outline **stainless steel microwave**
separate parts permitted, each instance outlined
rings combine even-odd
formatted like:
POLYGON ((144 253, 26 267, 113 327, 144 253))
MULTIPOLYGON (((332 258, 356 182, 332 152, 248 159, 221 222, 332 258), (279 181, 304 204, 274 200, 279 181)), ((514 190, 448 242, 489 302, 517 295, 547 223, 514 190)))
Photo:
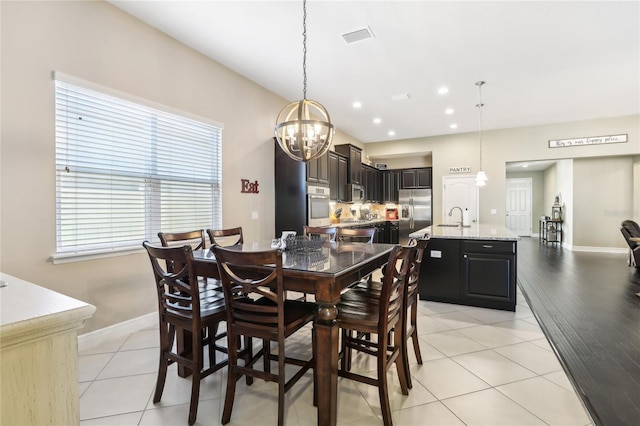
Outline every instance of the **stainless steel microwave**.
POLYGON ((314 186, 307 186, 307 212, 308 216, 307 223, 310 226, 327 226, 331 224, 330 217, 330 193, 328 187, 314 186))
POLYGON ((349 184, 347 185, 348 193, 350 195, 349 202, 356 203, 365 203, 365 193, 363 185, 349 184))

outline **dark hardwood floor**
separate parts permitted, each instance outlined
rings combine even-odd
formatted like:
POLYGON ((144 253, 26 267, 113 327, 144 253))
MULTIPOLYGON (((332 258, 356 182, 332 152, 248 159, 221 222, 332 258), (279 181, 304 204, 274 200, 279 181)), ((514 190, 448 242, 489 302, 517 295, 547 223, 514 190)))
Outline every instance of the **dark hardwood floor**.
POLYGON ((596 253, 574 252, 556 245, 540 243, 538 239, 523 237, 518 246, 518 281, 521 289, 543 330, 555 349, 569 377, 573 382, 591 415, 596 425, 640 425, 640 297, 634 295, 640 291, 640 273, 635 268, 627 266, 627 257, 623 255, 596 253))

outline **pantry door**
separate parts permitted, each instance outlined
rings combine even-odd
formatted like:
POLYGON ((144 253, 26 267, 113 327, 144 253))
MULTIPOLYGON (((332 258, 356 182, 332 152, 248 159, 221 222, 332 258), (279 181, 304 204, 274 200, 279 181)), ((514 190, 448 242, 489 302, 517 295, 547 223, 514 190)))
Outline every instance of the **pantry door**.
POLYGON ((442 223, 447 224, 458 224, 462 219, 458 210, 453 211, 451 216, 447 215, 453 207, 459 207, 464 211, 466 208, 469 212, 469 217, 471 224, 478 224, 478 187, 475 183, 475 176, 443 176, 443 202, 442 223))

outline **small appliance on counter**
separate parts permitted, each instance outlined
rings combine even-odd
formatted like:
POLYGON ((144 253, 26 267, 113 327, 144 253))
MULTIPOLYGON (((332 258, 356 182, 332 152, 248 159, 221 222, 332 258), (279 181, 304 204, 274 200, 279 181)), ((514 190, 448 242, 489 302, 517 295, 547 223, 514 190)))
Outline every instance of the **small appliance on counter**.
POLYGON ((398 220, 398 212, 397 208, 388 208, 386 209, 385 210, 385 219, 388 220, 398 220))

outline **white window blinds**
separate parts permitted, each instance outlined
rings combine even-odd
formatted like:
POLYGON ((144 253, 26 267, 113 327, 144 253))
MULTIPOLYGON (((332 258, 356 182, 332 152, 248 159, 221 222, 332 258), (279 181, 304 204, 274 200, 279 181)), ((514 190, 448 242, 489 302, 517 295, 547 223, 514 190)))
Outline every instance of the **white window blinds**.
POLYGON ((55 80, 56 169, 57 179, 56 198, 57 254, 109 251, 139 247, 143 240, 156 240, 158 231, 171 232, 221 227, 221 127, 164 111, 61 81, 55 80))

